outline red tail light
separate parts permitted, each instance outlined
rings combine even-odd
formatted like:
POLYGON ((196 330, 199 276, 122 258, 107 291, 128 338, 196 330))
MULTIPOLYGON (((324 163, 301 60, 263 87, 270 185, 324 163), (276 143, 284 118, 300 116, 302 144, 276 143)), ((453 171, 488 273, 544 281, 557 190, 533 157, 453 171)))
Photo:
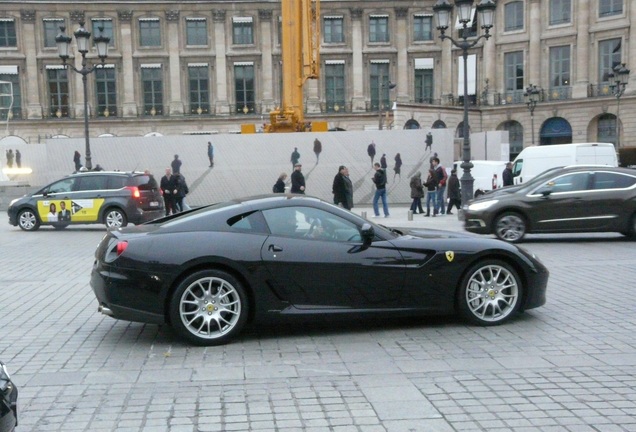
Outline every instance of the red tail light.
POLYGON ((120 256, 126 249, 128 245, 128 242, 126 241, 120 241, 117 243, 116 250, 117 256, 120 256))
POLYGON ((131 191, 133 198, 140 198, 141 195, 140 194, 138 187, 134 186, 128 186, 124 188, 127 189, 131 191))

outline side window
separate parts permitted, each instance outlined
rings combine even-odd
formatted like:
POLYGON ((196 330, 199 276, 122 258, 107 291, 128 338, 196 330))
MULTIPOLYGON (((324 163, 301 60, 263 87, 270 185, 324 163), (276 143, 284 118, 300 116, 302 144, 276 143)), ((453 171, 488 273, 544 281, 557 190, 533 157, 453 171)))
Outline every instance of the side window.
POLYGON ((597 190, 604 189, 623 189, 628 188, 636 184, 636 177, 631 176, 622 174, 607 172, 597 172, 594 176, 593 189, 597 190))
POLYGON ((248 213, 239 215, 229 219, 227 222, 232 229, 233 230, 241 232, 264 233, 268 233, 267 225, 264 220, 263 215, 259 212, 248 213))
POLYGON ((79 186, 77 190, 81 191, 102 190, 107 190, 108 176, 97 175, 95 176, 87 176, 79 178, 79 186))
POLYGON ((67 178, 69 179, 64 179, 53 184, 48 188, 48 193, 64 193, 71 192, 77 189, 75 188, 76 178, 67 178))
POLYGON ((542 190, 547 187, 549 189, 554 193, 560 193, 573 192, 587 190, 588 188, 589 173, 585 172, 586 173, 575 173, 562 176, 549 181, 545 186, 540 188, 542 190))
POLYGON ((272 209, 263 211, 263 215, 272 234, 291 237, 329 241, 337 241, 341 242, 354 241, 362 241, 358 228, 355 224, 348 221, 338 216, 322 210, 309 207, 290 207, 286 208, 272 209))
POLYGON ((520 175, 522 170, 523 164, 523 159, 522 159, 515 161, 513 168, 513 176, 515 177, 520 175))
POLYGON ((122 176, 109 176, 108 179, 107 189, 112 190, 116 190, 121 189, 126 186, 126 177, 122 176))

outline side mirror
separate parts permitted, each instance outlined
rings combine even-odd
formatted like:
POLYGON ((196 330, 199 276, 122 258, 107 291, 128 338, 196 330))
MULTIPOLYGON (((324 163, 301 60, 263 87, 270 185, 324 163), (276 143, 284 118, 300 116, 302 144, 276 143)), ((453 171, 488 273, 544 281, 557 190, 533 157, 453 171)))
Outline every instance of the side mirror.
POLYGON ((375 236, 374 229, 369 223, 364 223, 362 226, 361 231, 361 235, 363 242, 364 245, 366 246, 370 244, 375 236))

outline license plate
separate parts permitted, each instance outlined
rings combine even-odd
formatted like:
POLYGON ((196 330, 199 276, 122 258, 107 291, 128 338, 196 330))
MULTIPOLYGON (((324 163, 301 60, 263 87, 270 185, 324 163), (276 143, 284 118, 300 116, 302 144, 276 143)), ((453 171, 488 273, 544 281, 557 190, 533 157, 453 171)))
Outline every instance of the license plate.
POLYGON ((158 207, 159 205, 160 204, 156 201, 152 201, 149 203, 150 207, 158 207))

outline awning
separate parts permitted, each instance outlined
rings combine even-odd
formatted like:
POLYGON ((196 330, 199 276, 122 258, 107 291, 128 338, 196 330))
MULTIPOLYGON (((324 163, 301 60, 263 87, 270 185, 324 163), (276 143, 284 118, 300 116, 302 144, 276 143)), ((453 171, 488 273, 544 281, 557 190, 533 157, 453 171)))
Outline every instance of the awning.
MULTIPOLYGON (((472 54, 467 56, 467 95, 476 95, 476 55, 472 54)), ((458 95, 463 97, 464 91, 464 64, 463 57, 458 57, 458 95)))
POLYGON ((233 17, 232 19, 233 23, 251 23, 253 22, 253 18, 251 17, 233 17))
POLYGON ((370 60, 370 63, 375 64, 389 64, 390 62, 390 60, 386 59, 374 59, 370 60))
POLYGON ((236 66, 253 66, 254 64, 254 62, 234 62, 233 65, 236 66))
POLYGON ((434 67, 434 59, 432 58, 416 58, 414 64, 415 62, 415 68, 416 70, 427 69, 433 69, 434 67))
POLYGON ((324 16, 324 19, 343 19, 343 16, 342 15, 338 16, 332 15, 334 16, 324 16))
POLYGON ((333 65, 340 64, 344 65, 345 64, 345 60, 326 60, 325 63, 327 65, 333 65))
POLYGON ((190 67, 207 67, 210 65, 207 63, 188 63, 187 66, 190 67))
POLYGON ((112 21, 112 18, 93 18, 91 19, 93 22, 98 21, 112 21))
POLYGON ((61 18, 44 18, 43 21, 48 22, 62 22, 65 20, 61 18))
POLYGON ((372 18, 387 18, 390 16, 387 14, 370 14, 369 17, 372 18))
POLYGON ((155 69, 163 67, 161 63, 154 63, 152 64, 141 64, 140 67, 146 69, 151 69, 149 68, 155 69))
POLYGON ((16 20, 13 18, 0 18, 0 22, 13 22, 16 20))
POLYGON ((204 17, 186 17, 186 21, 205 21, 208 20, 204 17))
POLYGON ((155 17, 144 17, 137 20, 142 21, 159 21, 159 18, 155 17))
POLYGON ((4 74, 17 75, 18 73, 18 66, 14 66, 8 65, 10 66, 0 66, 0 75, 4 74))
POLYGON ((50 70, 61 70, 66 69, 66 66, 62 65, 47 65, 46 64, 45 69, 50 70))

